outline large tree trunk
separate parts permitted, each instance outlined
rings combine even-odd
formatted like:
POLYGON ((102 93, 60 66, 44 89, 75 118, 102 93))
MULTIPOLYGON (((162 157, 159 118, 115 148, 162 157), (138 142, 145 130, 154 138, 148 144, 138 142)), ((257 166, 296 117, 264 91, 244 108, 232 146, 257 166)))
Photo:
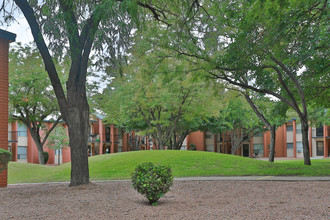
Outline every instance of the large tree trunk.
POLYGON ((302 137, 303 146, 304 162, 305 165, 311 165, 310 154, 309 145, 308 134, 309 126, 307 120, 306 121, 301 119, 301 123, 302 137))
POLYGON ((240 147, 240 145, 243 139, 244 134, 243 133, 241 129, 233 129, 230 131, 231 145, 231 154, 234 155, 236 154, 237 149, 241 148, 240 147))
POLYGON ((39 164, 45 165, 44 157, 43 152, 43 148, 41 147, 37 147, 38 149, 38 154, 39 164))
POLYGON ((273 124, 270 128, 271 136, 270 149, 269 158, 269 162, 274 162, 275 152, 275 147, 276 131, 276 126, 274 125, 273 124))
POLYGON ((79 104, 81 105, 70 106, 70 112, 67 118, 67 122, 70 140, 69 141, 70 145, 71 159, 71 177, 70 186, 80 185, 89 183, 88 155, 88 144, 89 122, 89 110, 87 102, 83 105, 79 104))
POLYGON ((45 165, 44 160, 43 149, 43 145, 40 140, 40 134, 36 134, 40 131, 37 131, 31 127, 31 124, 25 124, 28 128, 30 132, 31 136, 34 141, 38 151, 38 154, 39 164, 44 165, 45 165))

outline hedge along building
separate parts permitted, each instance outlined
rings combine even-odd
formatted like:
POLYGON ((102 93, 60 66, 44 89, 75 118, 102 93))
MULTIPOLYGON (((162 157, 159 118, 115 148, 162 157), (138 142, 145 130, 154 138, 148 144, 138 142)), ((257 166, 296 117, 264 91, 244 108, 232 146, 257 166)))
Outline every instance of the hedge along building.
MULTIPOLYGON (((7 150, 8 148, 8 132, 7 134, 8 128, 8 89, 9 83, 8 78, 9 80, 8 71, 8 63, 9 43, 14 42, 17 36, 14 34, 0 29, 0 107, 1 105, 0 112, 0 148, 7 150)), ((0 174, 0 187, 7 187, 7 169, 0 174)))

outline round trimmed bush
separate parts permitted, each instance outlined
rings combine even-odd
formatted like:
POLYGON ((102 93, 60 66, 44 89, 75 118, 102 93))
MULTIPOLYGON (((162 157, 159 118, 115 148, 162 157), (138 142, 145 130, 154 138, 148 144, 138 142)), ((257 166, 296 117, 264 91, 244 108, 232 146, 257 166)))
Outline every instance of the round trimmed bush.
POLYGON ((11 152, 8 151, 0 148, 0 174, 3 170, 7 169, 7 166, 10 160, 11 160, 11 156, 12 156, 11 152))
POLYGON ((150 162, 146 162, 138 165, 135 170, 135 171, 132 175, 132 184, 133 188, 143 195, 148 199, 150 204, 157 205, 157 201, 162 197, 168 192, 173 183, 173 178, 171 168, 167 166, 158 165, 154 165, 154 164, 150 162))

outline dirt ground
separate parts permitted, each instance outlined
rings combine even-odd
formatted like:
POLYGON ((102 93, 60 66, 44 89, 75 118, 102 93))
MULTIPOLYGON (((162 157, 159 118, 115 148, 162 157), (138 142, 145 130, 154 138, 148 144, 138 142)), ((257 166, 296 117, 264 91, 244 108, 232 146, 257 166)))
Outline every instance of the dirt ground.
POLYGON ((325 181, 295 182, 267 181, 175 181, 171 191, 159 200, 159 205, 154 207, 149 205, 146 199, 131 187, 130 182, 120 182, 92 183, 84 186, 70 187, 65 184, 50 184, 10 186, 0 189, 0 219, 86 219, 90 220, 95 219, 325 219, 330 220, 330 182, 325 181))

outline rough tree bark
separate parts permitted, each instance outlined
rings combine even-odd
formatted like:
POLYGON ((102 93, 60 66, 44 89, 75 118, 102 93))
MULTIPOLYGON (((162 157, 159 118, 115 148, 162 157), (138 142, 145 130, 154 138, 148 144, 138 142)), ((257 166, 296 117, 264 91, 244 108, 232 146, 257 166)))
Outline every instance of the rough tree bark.
POLYGON ((91 14, 81 32, 79 32, 73 6, 70 2, 59 0, 59 6, 63 11, 65 23, 69 38, 71 65, 69 76, 67 83, 67 96, 65 96, 64 90, 60 82, 57 71, 41 31, 33 10, 26 0, 14 0, 17 6, 20 8, 29 24, 34 39, 45 64, 45 67, 50 79, 55 92, 62 116, 68 127, 69 132, 71 157, 71 179, 70 186, 80 185, 89 183, 89 176, 87 146, 89 127, 89 108, 86 95, 86 77, 89 57, 95 34, 102 16, 100 15, 91 14))
MULTIPOLYGON (((24 116, 23 112, 19 112, 21 116, 12 116, 23 122, 30 132, 32 139, 33 139, 38 151, 38 156, 39 164, 45 165, 43 151, 43 147, 45 144, 50 134, 54 129, 62 118, 61 116, 54 122, 52 126, 47 132, 43 140, 41 140, 40 131, 40 127, 42 122, 38 124, 38 122, 32 122, 29 120, 29 116, 25 117, 24 116)), ((41 120, 43 121, 43 119, 47 116, 43 116, 41 120)), ((28 112, 28 110, 25 111, 28 112)))
POLYGON ((274 162, 275 152, 275 147, 276 131, 276 126, 274 125, 273 124, 270 128, 271 136, 270 149, 269 158, 269 162, 274 162))
POLYGON ((250 97, 248 93, 243 93, 247 101, 253 110, 256 114, 263 122, 267 128, 271 133, 270 153, 269 156, 269 162, 274 162, 275 153, 275 149, 276 131, 276 127, 275 125, 271 125, 270 123, 265 117, 262 112, 255 104, 250 97))

